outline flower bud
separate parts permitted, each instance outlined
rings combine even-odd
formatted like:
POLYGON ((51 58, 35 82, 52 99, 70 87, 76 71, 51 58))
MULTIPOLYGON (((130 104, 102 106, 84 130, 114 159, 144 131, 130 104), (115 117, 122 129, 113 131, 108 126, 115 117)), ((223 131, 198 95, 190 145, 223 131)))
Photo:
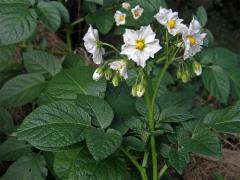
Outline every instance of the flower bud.
POLYGON ((131 7, 131 6, 128 2, 123 2, 122 4, 122 8, 127 9, 125 10, 129 10, 131 7))
POLYGON ((104 71, 103 67, 98 67, 94 72, 92 78, 94 79, 92 80, 98 81, 103 75, 103 71, 104 71))
POLYGON ((183 83, 187 83, 190 79, 190 75, 188 71, 186 70, 182 72, 181 75, 181 79, 183 83))
POLYGON ((135 84, 132 88, 131 93, 133 97, 134 95, 134 97, 138 95, 136 93, 137 89, 137 85, 135 84))
POLYGON ((144 84, 140 83, 142 84, 137 85, 136 92, 136 96, 138 97, 142 97, 143 96, 145 92, 145 88, 144 84))
POLYGON ((196 61, 194 61, 193 64, 193 70, 196 75, 196 76, 200 76, 202 73, 202 68, 201 64, 196 61))
POLYGON ((181 79, 182 73, 181 69, 180 71, 179 69, 176 74, 177 78, 177 79, 181 79))
POLYGON ((116 72, 112 80, 113 86, 117 87, 118 86, 121 79, 119 74, 117 73, 116 72))
POLYGON ((105 72, 105 76, 106 80, 111 80, 111 79, 113 75, 113 71, 112 70, 108 68, 105 72))

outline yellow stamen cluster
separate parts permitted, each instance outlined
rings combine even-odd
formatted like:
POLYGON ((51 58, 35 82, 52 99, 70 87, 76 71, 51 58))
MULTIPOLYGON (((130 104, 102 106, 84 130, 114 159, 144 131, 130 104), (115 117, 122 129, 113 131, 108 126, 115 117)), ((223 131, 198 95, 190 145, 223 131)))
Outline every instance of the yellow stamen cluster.
POLYGON ((176 24, 176 20, 172 20, 168 21, 168 24, 171 29, 173 29, 174 28, 176 24))
POLYGON ((144 40, 137 40, 136 43, 136 49, 141 50, 141 51, 145 48, 145 44, 144 40))
POLYGON ((187 37, 187 38, 189 41, 191 45, 196 45, 197 41, 195 37, 190 35, 188 36, 187 37))
POLYGON ((119 16, 119 21, 124 21, 125 20, 125 16, 124 15, 120 15, 122 16, 119 16))

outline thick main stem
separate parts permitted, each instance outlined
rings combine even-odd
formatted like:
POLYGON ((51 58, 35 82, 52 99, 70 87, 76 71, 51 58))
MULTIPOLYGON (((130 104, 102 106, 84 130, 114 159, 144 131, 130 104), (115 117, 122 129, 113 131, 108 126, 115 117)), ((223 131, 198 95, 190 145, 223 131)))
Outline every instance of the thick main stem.
POLYGON ((149 117, 149 126, 151 134, 150 137, 151 150, 152 158, 153 175, 153 180, 157 180, 158 178, 158 168, 157 157, 156 146, 154 133, 155 127, 154 117, 153 108, 151 101, 151 97, 150 96, 148 88, 145 93, 145 98, 148 109, 149 117))

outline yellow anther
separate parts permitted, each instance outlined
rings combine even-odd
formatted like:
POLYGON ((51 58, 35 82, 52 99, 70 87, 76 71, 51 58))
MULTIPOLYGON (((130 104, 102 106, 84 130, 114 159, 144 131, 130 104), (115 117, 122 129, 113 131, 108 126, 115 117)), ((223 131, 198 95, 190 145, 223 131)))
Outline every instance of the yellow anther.
POLYGON ((145 48, 145 44, 143 40, 137 40, 136 43, 136 49, 141 50, 143 50, 145 48))
POLYGON ((119 21, 124 21, 125 20, 125 16, 124 15, 120 15, 119 17, 119 21))
POLYGON ((176 21, 177 20, 171 20, 167 22, 169 23, 168 24, 171 29, 175 27, 176 21))
POLYGON ((190 35, 188 36, 187 37, 191 45, 196 45, 197 41, 195 37, 190 35))

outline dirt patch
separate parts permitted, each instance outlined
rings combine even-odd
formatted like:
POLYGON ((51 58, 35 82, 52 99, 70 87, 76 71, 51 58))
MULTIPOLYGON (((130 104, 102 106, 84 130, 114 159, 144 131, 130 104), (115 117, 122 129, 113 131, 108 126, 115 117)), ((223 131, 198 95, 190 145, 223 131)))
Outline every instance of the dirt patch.
POLYGON ((240 178, 240 153, 239 151, 235 151, 224 149, 222 150, 223 154, 223 158, 224 159, 220 160, 214 158, 204 157, 195 157, 197 156, 192 157, 192 161, 191 162, 188 166, 183 175, 185 180, 212 180, 211 175, 211 174, 215 173, 219 173, 223 176, 225 180, 239 180, 240 178))

